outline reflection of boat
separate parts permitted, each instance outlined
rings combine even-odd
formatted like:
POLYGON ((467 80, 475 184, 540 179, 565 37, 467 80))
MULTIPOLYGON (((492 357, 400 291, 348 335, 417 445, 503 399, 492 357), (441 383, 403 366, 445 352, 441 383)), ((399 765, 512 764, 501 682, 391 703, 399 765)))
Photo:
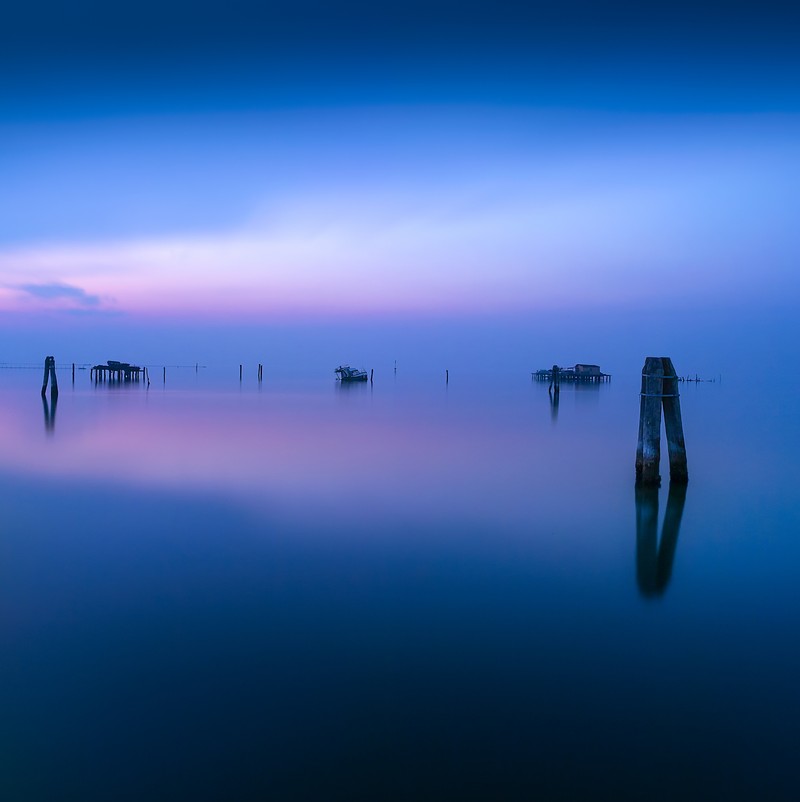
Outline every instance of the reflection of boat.
POLYGON ((335 369, 338 379, 343 382, 362 381, 366 382, 368 377, 367 371, 352 368, 348 366, 340 366, 335 369))

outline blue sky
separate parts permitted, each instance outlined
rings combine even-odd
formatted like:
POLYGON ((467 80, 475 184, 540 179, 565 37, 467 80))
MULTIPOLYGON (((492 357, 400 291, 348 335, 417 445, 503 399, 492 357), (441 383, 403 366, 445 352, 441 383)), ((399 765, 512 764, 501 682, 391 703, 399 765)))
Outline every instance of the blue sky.
POLYGON ((0 32, 0 305, 8 330, 57 325, 66 338, 90 327, 144 332, 167 325, 228 327, 233 348, 237 326, 335 321, 353 313, 371 320, 486 321, 570 309, 630 316, 645 303, 704 310, 787 309, 797 296, 800 243, 792 218, 798 203, 798 13, 774 5, 589 3, 537 4, 434 3, 374 4, 139 3, 135 6, 79 3, 10 7, 0 32))

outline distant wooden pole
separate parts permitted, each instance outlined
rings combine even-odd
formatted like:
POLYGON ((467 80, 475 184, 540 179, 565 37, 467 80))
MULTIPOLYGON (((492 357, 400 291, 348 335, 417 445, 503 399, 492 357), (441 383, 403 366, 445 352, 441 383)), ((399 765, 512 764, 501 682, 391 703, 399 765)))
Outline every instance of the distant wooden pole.
POLYGON ((163 367, 163 382, 165 385, 166 377, 166 369, 167 368, 163 367))
POLYGON ((636 484, 643 486, 658 486, 660 482, 659 468, 660 458, 660 435, 663 386, 663 364, 661 358, 647 357, 642 372, 639 430, 636 459, 636 484))
POLYGON ((244 365, 240 364, 240 369, 239 373, 240 383, 242 380, 243 370, 243 366, 244 365))
POLYGON ((677 375, 671 359, 663 356, 662 361, 664 375, 663 384, 663 409, 665 429, 668 448, 671 483, 688 484, 688 474, 686 452, 682 421, 677 375))
POLYGON ((552 372, 552 381, 553 391, 556 395, 560 393, 560 369, 557 365, 553 365, 552 372))
POLYGON ((72 382, 74 385, 75 377, 75 363, 72 363, 72 382))
POLYGON ((370 381, 371 385, 373 383, 374 369, 371 369, 370 372, 370 381))
POLYGON ((449 369, 446 369, 446 384, 449 384, 449 369))

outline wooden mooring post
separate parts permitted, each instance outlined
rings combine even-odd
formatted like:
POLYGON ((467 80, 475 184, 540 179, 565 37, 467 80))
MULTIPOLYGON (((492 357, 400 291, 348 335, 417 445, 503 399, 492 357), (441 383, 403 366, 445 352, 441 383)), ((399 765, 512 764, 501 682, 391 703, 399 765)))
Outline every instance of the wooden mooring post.
POLYGON ((669 357, 647 357, 642 372, 639 429, 636 458, 636 485, 641 486, 659 486, 661 477, 659 473, 660 457, 661 418, 663 407, 670 466, 670 481, 679 484, 686 484, 688 480, 686 453, 680 408, 677 374, 669 357))
POLYGON ((552 368, 551 382, 548 391, 552 391, 557 397, 560 392, 560 368, 554 364, 552 368))
POLYGON ((239 377, 240 383, 242 380, 243 370, 243 366, 244 365, 240 364, 239 377))
POLYGON ((43 382, 41 392, 42 397, 44 397, 48 386, 48 378, 50 381, 50 389, 51 397, 56 397, 58 394, 58 387, 55 366, 55 358, 52 356, 47 356, 45 360, 43 382))

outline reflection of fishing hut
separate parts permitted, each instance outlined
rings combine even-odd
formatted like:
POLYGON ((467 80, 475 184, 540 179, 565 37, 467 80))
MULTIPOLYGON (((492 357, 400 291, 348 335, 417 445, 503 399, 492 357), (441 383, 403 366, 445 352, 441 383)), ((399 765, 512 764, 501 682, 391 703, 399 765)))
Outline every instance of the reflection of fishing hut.
POLYGON ((146 368, 138 366, 125 362, 121 362, 109 359, 105 365, 96 365, 91 368, 90 375, 95 381, 137 382, 148 377, 146 368))
MULTIPOLYGON (((557 378, 563 382, 579 382, 596 383, 610 381, 611 375, 602 372, 598 365, 586 364, 579 363, 572 367, 563 367, 557 369, 557 378)), ((541 369, 532 373, 532 378, 537 381, 544 381, 551 382, 554 378, 554 369, 541 369)))

